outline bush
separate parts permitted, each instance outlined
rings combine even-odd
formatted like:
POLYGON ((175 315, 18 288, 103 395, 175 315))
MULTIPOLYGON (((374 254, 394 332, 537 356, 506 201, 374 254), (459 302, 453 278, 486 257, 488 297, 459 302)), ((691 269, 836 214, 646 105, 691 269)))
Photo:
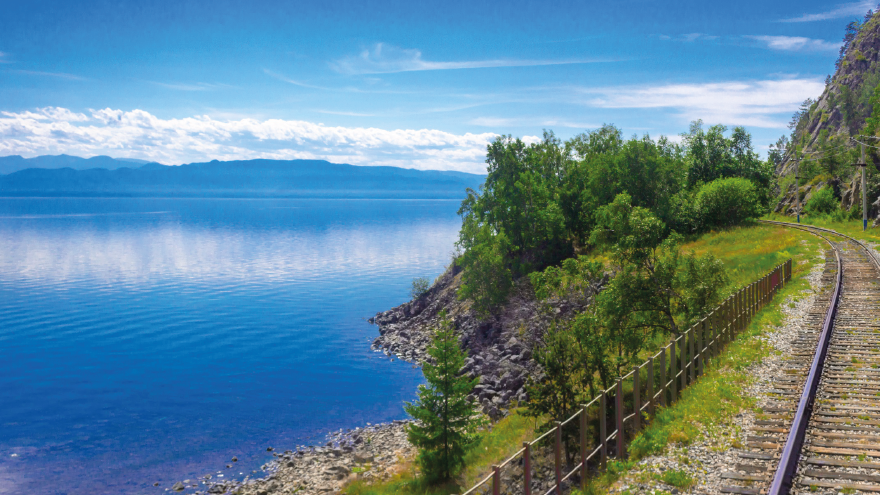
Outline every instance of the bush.
POLYGON ((417 277, 412 280, 410 295, 413 300, 417 299, 426 293, 430 287, 430 280, 426 277, 417 277))
POLYGON ((670 469, 657 476, 659 480, 669 485, 685 490, 691 487, 695 481, 690 474, 683 470, 670 469))
POLYGON ((736 225, 746 220, 759 217, 763 212, 764 208, 760 203, 755 185, 749 179, 737 178, 727 178, 713 181, 700 187, 696 195, 696 206, 699 213, 702 228, 706 229, 736 225))
POLYGON ((805 206, 805 210, 808 215, 820 215, 832 213, 839 208, 839 204, 836 198, 835 198, 831 187, 826 186, 815 192, 805 206))

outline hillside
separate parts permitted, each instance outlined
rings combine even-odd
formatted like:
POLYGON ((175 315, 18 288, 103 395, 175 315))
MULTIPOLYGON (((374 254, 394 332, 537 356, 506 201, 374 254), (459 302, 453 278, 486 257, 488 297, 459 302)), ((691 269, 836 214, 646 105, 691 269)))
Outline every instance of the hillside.
POLYGON ((250 160, 240 161, 197 163, 178 166, 167 166, 154 163, 139 166, 135 164, 111 170, 104 168, 72 169, 31 168, 0 176, 0 194, 11 196, 157 196, 208 197, 297 197, 308 196, 331 197, 450 198, 457 199, 464 197, 466 188, 477 189, 485 177, 480 175, 445 171, 423 171, 390 167, 376 167, 335 164, 320 160, 250 160))
MULTIPOLYGON (((784 137, 771 148, 771 159, 776 152, 776 173, 779 180, 780 196, 774 211, 795 215, 794 178, 795 164, 793 150, 797 149, 800 157, 809 159, 800 163, 802 209, 816 191, 827 185, 832 187, 835 198, 841 203, 841 209, 854 218, 861 218, 859 171, 852 164, 858 161, 859 146, 852 138, 875 145, 874 135, 878 131, 866 125, 874 110, 872 98, 880 82, 880 16, 869 12, 863 22, 854 21, 848 25, 834 75, 826 79, 826 87, 816 100, 808 99, 794 116, 790 125, 792 133, 790 138, 784 137)), ((869 165, 869 216, 878 223, 880 187, 876 172, 880 166, 880 156, 875 148, 867 147, 867 157, 869 165)))
POLYGON ((18 155, 0 157, 0 175, 7 174, 31 168, 52 169, 70 168, 76 170, 83 170, 97 168, 112 170, 125 167, 135 167, 149 163, 148 161, 128 158, 112 158, 108 156, 97 156, 89 158, 84 158, 61 154, 63 155, 47 155, 30 158, 24 158, 18 155))

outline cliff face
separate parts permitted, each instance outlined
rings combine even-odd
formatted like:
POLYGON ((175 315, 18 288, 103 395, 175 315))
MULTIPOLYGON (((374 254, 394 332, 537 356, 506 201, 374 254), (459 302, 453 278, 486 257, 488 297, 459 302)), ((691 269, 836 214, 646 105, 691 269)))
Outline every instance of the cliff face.
MULTIPOLYGON (((827 130, 831 136, 843 133, 848 135, 857 133, 871 113, 871 109, 867 102, 874 89, 880 82, 880 15, 875 15, 863 24, 855 38, 851 43, 834 75, 810 110, 805 120, 799 127, 799 136, 805 137, 806 142, 805 151, 817 151, 819 136, 822 130, 827 130)), ((787 153, 783 161, 777 168, 777 175, 787 175, 793 171, 793 161, 787 153)))
MULTIPOLYGON (((874 89, 880 82, 880 15, 874 15, 860 26, 858 32, 848 45, 835 73, 826 86, 824 91, 801 118, 794 134, 797 144, 803 144, 803 153, 812 153, 821 151, 820 136, 826 130, 828 138, 839 137, 851 150, 858 146, 848 138, 857 135, 863 128, 872 110, 869 101, 874 89)), ((811 183, 813 177, 801 176, 801 208, 807 202, 813 193, 826 184, 834 187, 836 195, 841 198, 842 207, 847 209, 860 204, 860 172, 854 167, 845 166, 837 177, 811 183)), ((781 192, 781 198, 774 211, 796 215, 795 184, 789 183, 781 192)), ((786 153, 776 170, 777 177, 794 176, 795 164, 792 153, 786 153)), ((876 218, 874 225, 880 224, 880 206, 873 187, 869 187, 869 217, 876 218)), ((880 156, 875 149, 868 148, 868 161, 875 164, 880 171, 880 156)))
MULTIPOLYGON (((528 376, 539 376, 541 370, 532 358, 534 350, 540 343, 542 336, 554 318, 568 318, 583 309, 567 301, 557 301, 548 306, 536 300, 528 278, 520 279, 505 305, 488 318, 481 320, 470 307, 470 302, 458 300, 456 293, 461 284, 460 269, 452 268, 441 275, 427 293, 416 299, 377 315, 369 321, 379 326, 380 336, 373 342, 373 347, 408 361, 422 363, 426 357, 425 350, 429 344, 433 330, 439 326, 439 313, 444 310, 461 336, 461 346, 469 354, 463 371, 481 378, 471 395, 482 404, 483 411, 493 417, 499 417, 512 401, 525 402, 528 398, 525 386, 528 376)), ((593 288, 594 294, 601 290, 607 279, 595 281, 593 288)))

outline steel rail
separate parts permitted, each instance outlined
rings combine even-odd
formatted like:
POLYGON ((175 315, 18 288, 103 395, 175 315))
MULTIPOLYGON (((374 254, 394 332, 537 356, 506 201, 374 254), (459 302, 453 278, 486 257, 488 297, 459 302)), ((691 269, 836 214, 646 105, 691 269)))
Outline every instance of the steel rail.
MULTIPOLYGON (((803 227, 787 225, 786 226, 805 231, 822 238, 833 247, 837 263, 837 273, 834 292, 825 318, 809 373, 801 395, 795 415, 778 465, 767 495, 785 495, 789 493, 798 464, 808 423, 812 412, 813 401, 818 387, 831 337, 831 332, 839 301, 842 279, 843 267, 837 247, 826 237, 803 227)), ((772 222, 778 224, 785 224, 782 222, 772 222)))
POLYGON ((796 413, 771 485, 767 495, 785 495, 790 492, 799 461, 808 423, 811 416, 815 397, 821 377, 830 342, 834 321, 839 303, 844 271, 839 248, 823 235, 814 231, 818 230, 848 239, 863 248, 880 271, 880 263, 867 246, 858 240, 830 229, 775 221, 758 221, 764 223, 784 226, 804 231, 822 238, 832 246, 837 260, 837 274, 834 292, 823 325, 808 377, 801 395, 796 413))

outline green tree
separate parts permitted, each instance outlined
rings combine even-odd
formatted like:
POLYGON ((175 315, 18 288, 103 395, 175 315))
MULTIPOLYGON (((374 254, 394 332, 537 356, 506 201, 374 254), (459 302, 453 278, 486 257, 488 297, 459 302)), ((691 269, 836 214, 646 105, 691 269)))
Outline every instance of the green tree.
POLYGON ((757 189, 751 181, 741 178, 728 178, 716 180, 704 185, 697 191, 695 199, 699 213, 700 220, 704 229, 736 225, 746 220, 759 217, 764 212, 764 208, 759 199, 757 189))
POLYGON ((411 299, 415 300, 425 294, 429 290, 430 286, 430 280, 426 277, 417 277, 412 280, 410 292, 411 299))
POLYGON ((478 440, 476 432, 481 423, 479 419, 476 404, 466 398, 480 379, 463 376, 460 371, 464 364, 466 354, 460 347, 451 323, 444 311, 440 316, 440 326, 435 332, 427 352, 430 360, 423 365, 423 372, 428 385, 419 385, 417 401, 403 405, 406 412, 418 422, 409 425, 407 432, 409 441, 419 449, 418 461, 424 477, 431 483, 449 481, 463 468, 465 454, 474 448, 478 440))

